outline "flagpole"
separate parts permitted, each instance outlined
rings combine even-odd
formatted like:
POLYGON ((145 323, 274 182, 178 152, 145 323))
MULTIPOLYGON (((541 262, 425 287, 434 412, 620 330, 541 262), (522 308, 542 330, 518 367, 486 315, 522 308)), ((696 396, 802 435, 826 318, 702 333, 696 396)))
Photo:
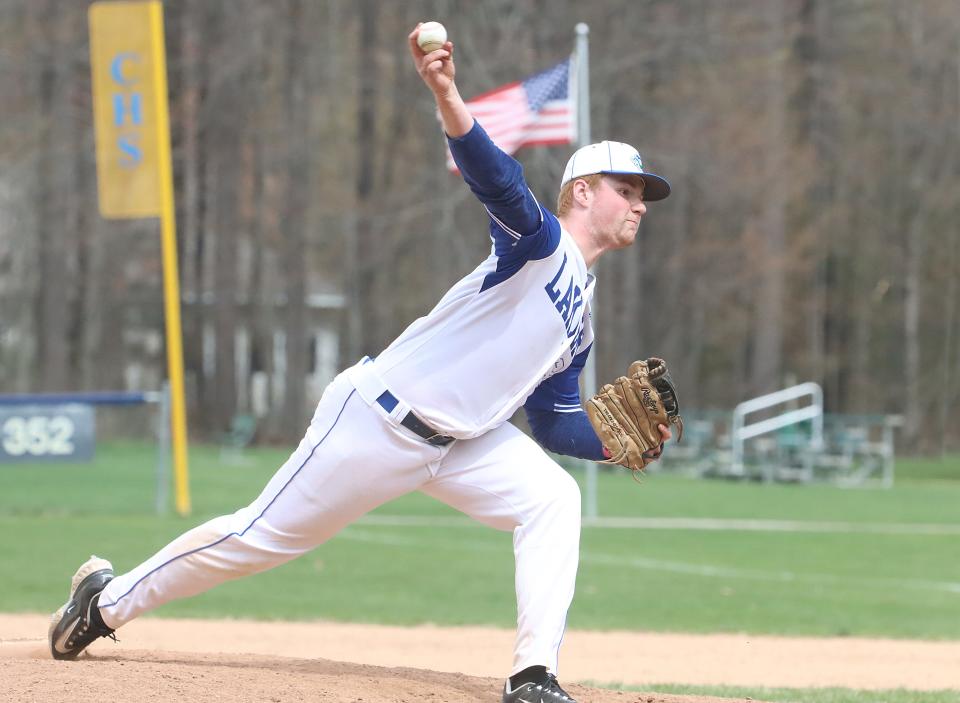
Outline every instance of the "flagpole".
MULTIPOLYGON (((589 26, 583 22, 576 24, 576 74, 577 146, 582 147, 591 143, 589 74, 589 26)), ((592 461, 585 461, 585 497, 584 516, 588 519, 595 519, 598 513, 597 504, 597 483, 598 465, 592 461)), ((596 392, 596 349, 597 345, 596 328, 596 292, 590 307, 595 332, 592 353, 588 356, 583 373, 585 397, 592 397, 596 392)))
POLYGON ((581 22, 576 25, 576 46, 577 68, 576 78, 577 94, 577 147, 587 146, 591 141, 589 78, 588 38, 589 28, 587 24, 581 22))

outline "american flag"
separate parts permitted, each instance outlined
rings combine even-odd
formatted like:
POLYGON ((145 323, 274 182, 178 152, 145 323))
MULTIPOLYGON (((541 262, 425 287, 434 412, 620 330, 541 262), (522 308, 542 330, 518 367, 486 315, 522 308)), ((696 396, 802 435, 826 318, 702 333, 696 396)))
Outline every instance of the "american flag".
MULTIPOLYGON (((508 154, 513 154, 523 146, 564 144, 573 142, 576 137, 576 114, 570 78, 574 62, 572 58, 523 80, 500 87, 466 102, 467 107, 495 143, 508 154)), ((448 151, 447 164, 451 171, 457 171, 448 151)))

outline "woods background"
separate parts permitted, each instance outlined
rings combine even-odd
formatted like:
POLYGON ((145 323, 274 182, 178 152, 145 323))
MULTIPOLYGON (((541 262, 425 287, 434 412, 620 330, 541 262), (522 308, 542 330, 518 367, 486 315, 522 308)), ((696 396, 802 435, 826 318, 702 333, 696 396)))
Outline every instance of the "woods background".
MULTIPOLYGON (((675 194, 651 206, 634 248, 605 257, 598 266, 597 378, 617 376, 637 355, 669 358, 686 408, 728 408, 751 396, 810 379, 823 384, 828 412, 904 414, 900 447, 940 453, 960 447, 960 346, 957 339, 960 206, 960 5, 954 0, 597 0, 454 0, 404 3, 367 0, 167 0, 165 12, 190 428, 195 437, 222 431, 239 411, 261 415, 261 439, 300 437, 313 404, 331 374, 365 354, 375 354, 488 253, 485 214, 459 179, 444 170, 444 146, 431 97, 410 63, 405 36, 419 19, 444 21, 457 50, 458 84, 466 99, 547 67, 572 52, 577 21, 589 23, 593 138, 627 141, 639 147, 648 168, 669 178, 675 194)), ((159 225, 156 221, 105 221, 98 216, 86 4, 69 0, 0 0, 0 392, 155 389, 165 376, 159 225)), ((570 146, 520 152, 532 191, 551 204, 570 146)))

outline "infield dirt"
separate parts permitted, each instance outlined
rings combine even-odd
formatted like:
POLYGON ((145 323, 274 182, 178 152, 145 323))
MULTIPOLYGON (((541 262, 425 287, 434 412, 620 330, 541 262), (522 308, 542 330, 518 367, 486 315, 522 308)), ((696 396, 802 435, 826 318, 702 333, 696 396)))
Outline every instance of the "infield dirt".
MULTIPOLYGON (((141 619, 117 632, 122 642, 98 641, 76 663, 51 660, 45 642, 46 615, 0 615, 0 663, 5 701, 40 703, 114 700, 135 701, 328 701, 332 703, 498 701, 503 674, 509 669, 512 632, 493 628, 388 627, 321 622, 309 623, 141 619)), ((568 631, 561 660, 561 682, 582 703, 701 703, 728 699, 612 691, 566 683, 579 680, 631 684, 668 683, 778 687, 840 687, 870 689, 906 688, 920 690, 960 688, 960 642, 769 637, 568 631)))

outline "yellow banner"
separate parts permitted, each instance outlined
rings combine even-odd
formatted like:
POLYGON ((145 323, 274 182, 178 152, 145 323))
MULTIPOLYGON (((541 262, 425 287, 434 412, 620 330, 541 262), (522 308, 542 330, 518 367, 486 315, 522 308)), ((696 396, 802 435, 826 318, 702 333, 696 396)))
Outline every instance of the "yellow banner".
POLYGON ((141 2, 94 2, 89 9, 91 59, 100 213, 105 218, 160 217, 164 281, 164 304, 171 407, 170 415, 177 511, 183 516, 190 512, 186 417, 173 184, 170 143, 163 19, 163 6, 159 0, 141 2))
POLYGON ((161 175, 158 166, 158 109, 155 86, 155 63, 163 58, 164 46, 156 46, 157 34, 152 26, 156 13, 150 10, 157 2, 94 2, 89 9, 89 21, 99 203, 101 215, 106 218, 129 218, 161 216, 161 175))

